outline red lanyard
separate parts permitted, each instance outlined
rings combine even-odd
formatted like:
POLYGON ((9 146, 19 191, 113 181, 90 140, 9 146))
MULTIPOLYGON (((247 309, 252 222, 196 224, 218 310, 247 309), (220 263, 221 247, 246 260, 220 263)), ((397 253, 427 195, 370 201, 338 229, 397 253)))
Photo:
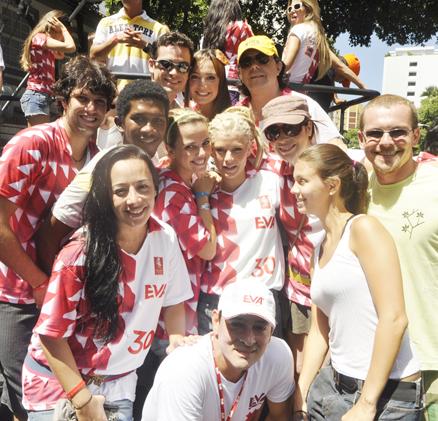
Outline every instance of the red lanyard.
MULTIPOLYGON (((211 336, 212 349, 213 353, 213 358, 215 367, 215 371, 217 376, 219 395, 220 397, 221 415, 221 420, 224 421, 225 419, 225 411, 223 391, 222 383, 220 373, 214 355, 213 333, 211 336)), ((235 411, 240 398, 248 375, 248 371, 246 371, 242 385, 240 390, 232 407, 228 417, 226 421, 231 421, 232 418, 235 411)))

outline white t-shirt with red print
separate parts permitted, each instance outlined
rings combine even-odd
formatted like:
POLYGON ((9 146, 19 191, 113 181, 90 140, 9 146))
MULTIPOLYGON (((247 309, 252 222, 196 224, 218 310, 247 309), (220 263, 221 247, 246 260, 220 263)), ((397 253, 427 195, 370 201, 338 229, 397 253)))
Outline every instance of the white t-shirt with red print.
POLYGON ((280 180, 278 176, 268 171, 257 171, 248 164, 246 171, 246 180, 238 189, 231 193, 219 190, 211 195, 210 204, 215 225, 217 237, 216 256, 208 262, 202 275, 201 284, 201 290, 206 293, 220 295, 227 284, 235 282, 240 279, 254 278, 265 284, 270 289, 280 290, 284 282, 284 259, 282 245, 275 214, 280 204, 280 180))
MULTIPOLYGON (((192 296, 186 267, 173 229, 168 225, 151 217, 147 236, 141 249, 136 255, 130 255, 121 250, 122 264, 125 272, 119 281, 119 295, 121 302, 118 321, 120 328, 115 337, 109 344, 105 345, 92 336, 94 325, 89 309, 89 302, 85 296, 84 283, 84 270, 85 256, 83 250, 83 239, 75 240, 62 249, 55 263, 42 310, 29 346, 29 356, 39 364, 49 365, 41 348, 38 335, 45 335, 57 338, 66 338, 74 356, 79 370, 83 375, 119 375, 134 370, 142 365, 151 346, 160 312, 163 307, 176 305, 188 299, 192 296)), ((27 410, 41 410, 53 408, 58 399, 67 397, 58 381, 32 369, 25 364, 23 371, 23 404, 27 410)), ((124 399, 134 400, 135 394, 135 372, 134 374, 103 383, 99 388, 94 385, 90 388, 92 393, 104 394, 109 401, 124 399)))
POLYGON ((310 284, 310 256, 316 245, 320 243, 325 235, 322 225, 319 219, 312 215, 302 215, 298 210, 295 197, 291 192, 294 183, 293 172, 293 167, 290 163, 280 160, 267 159, 263 161, 262 168, 278 174, 281 178, 280 186, 281 194, 279 213, 279 217, 287 234, 289 246, 288 255, 288 264, 293 273, 293 277, 289 276, 289 270, 286 268, 286 277, 283 291, 289 300, 307 306, 311 306, 310 291, 310 287, 305 283, 310 284), (292 250, 291 246, 295 239, 302 218, 306 218, 303 226, 292 250), (298 280, 306 281, 304 283, 298 281, 298 280))
MULTIPOLYGON (((211 339, 210 334, 204 336, 193 346, 179 348, 167 357, 159 367, 153 386, 148 396, 143 409, 142 421, 179 421, 183 419, 187 421, 221 421, 221 411, 217 377, 214 364, 211 339)), ((294 391, 295 385, 293 371, 293 359, 289 346, 282 340, 273 336, 262 357, 249 369, 244 387, 232 419, 234 421, 250 421, 261 407, 266 399, 274 403, 280 403, 286 401, 294 391)), ((245 376, 235 383, 229 381, 221 375, 224 399, 225 415, 226 420, 240 390, 245 376)))
POLYGON ((290 73, 289 82, 293 82, 307 84, 313 76, 318 65, 319 50, 318 49, 316 43, 315 33, 311 23, 306 22, 292 26, 288 36, 287 42, 284 49, 282 58, 284 59, 287 49, 290 48, 289 42, 293 36, 296 36, 300 41, 299 49, 292 66, 287 73, 290 73))
POLYGON ((53 51, 52 51, 45 47, 46 42, 49 37, 47 34, 39 33, 33 37, 31 45, 31 56, 32 66, 30 70, 30 73, 27 84, 27 89, 30 90, 46 93, 52 96, 53 94, 51 87, 55 80, 55 60, 53 51))
MULTIPOLYGON (((34 126, 20 132, 6 145, 0 160, 0 195, 19 207, 10 220, 10 225, 27 254, 36 262, 36 254, 33 236, 62 192, 74 178, 78 171, 73 162, 71 145, 66 133, 62 118, 52 123, 34 126)), ((31 286, 0 261, 0 301, 18 304, 30 304, 34 303, 31 286)), ((98 152, 97 146, 92 140, 87 151, 86 163, 98 152)))
MULTIPOLYGON (((159 192, 156 198, 154 210, 154 215, 158 218, 172 226, 176 233, 187 267, 194 296, 185 303, 186 317, 186 329, 188 334, 197 334, 197 307, 200 289, 200 277, 205 267, 206 261, 196 255, 202 250, 209 240, 210 234, 206 228, 202 219, 198 214, 197 206, 192 191, 178 175, 173 171, 169 169, 160 169, 160 177, 159 192)), ((160 330, 164 329, 164 324, 161 319, 157 331, 157 335, 160 339, 164 337, 160 330)))

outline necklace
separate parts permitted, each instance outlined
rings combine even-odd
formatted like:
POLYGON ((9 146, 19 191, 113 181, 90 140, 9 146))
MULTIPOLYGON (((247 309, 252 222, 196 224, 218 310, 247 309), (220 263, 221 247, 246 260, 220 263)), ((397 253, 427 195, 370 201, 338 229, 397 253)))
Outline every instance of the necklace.
POLYGON ((83 158, 81 158, 78 160, 75 159, 73 155, 73 153, 71 156, 74 162, 77 163, 81 162, 86 156, 87 155, 88 147, 88 145, 82 157, 83 158))
MULTIPOLYGON (((225 421, 225 407, 223 389, 222 385, 220 372, 215 359, 214 354, 214 348, 213 335, 211 335, 211 341, 212 345, 213 357, 215 367, 215 371, 217 376, 218 387, 220 400, 221 412, 221 421, 225 421)), ((246 371, 244 379, 240 390, 232 407, 228 417, 226 421, 231 421, 239 401, 244 388, 245 383, 248 375, 248 371, 246 371)))

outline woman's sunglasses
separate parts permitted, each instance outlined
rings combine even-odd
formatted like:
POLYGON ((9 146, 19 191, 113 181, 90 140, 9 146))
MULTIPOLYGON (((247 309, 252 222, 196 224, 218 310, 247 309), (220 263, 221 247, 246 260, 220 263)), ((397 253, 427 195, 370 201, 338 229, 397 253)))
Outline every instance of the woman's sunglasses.
POLYGON ((301 2, 299 2, 292 5, 290 5, 287 9, 288 14, 292 13, 292 11, 300 10, 303 6, 303 3, 301 2))
POLYGON ((254 56, 247 56, 241 57, 240 61, 239 62, 239 66, 244 69, 249 68, 252 64, 255 59, 259 64, 263 65, 267 65, 269 63, 270 59, 271 56, 265 54, 261 52, 254 56))
POLYGON ((286 124, 280 125, 274 125, 270 126, 264 130, 264 134, 269 142, 274 142, 278 140, 282 130, 285 135, 289 137, 293 137, 299 135, 302 129, 302 127, 308 123, 307 118, 303 122, 295 125, 286 124))

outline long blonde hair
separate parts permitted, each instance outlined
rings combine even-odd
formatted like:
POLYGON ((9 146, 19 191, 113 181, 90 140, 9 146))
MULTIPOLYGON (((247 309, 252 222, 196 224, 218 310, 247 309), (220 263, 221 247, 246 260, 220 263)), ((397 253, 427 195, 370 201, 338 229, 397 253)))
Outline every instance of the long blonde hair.
POLYGON ((231 107, 221 113, 216 115, 213 120, 209 124, 209 131, 212 144, 214 144, 217 135, 222 133, 233 132, 245 138, 252 145, 254 141, 256 143, 257 151, 253 167, 259 169, 263 157, 263 153, 269 151, 263 139, 260 129, 255 125, 253 116, 251 110, 247 107, 231 107))
MULTIPOLYGON (((320 8, 317 0, 300 0, 307 11, 304 22, 310 22, 314 30, 316 38, 316 44, 319 52, 318 61, 318 76, 316 80, 321 79, 327 72, 331 66, 330 49, 326 38, 325 31, 322 25, 320 15, 320 8)), ((288 8, 294 0, 288 0, 288 8)), ((290 21, 290 14, 287 13, 288 20, 290 21)))
POLYGON ((68 15, 64 12, 59 10, 52 10, 43 16, 34 28, 23 44, 22 53, 20 61, 21 66, 25 71, 29 71, 32 67, 31 52, 31 46, 32 40, 35 35, 39 33, 44 33, 50 36, 50 32, 54 27, 49 23, 48 19, 54 17, 58 18, 67 28, 69 25, 68 15))

